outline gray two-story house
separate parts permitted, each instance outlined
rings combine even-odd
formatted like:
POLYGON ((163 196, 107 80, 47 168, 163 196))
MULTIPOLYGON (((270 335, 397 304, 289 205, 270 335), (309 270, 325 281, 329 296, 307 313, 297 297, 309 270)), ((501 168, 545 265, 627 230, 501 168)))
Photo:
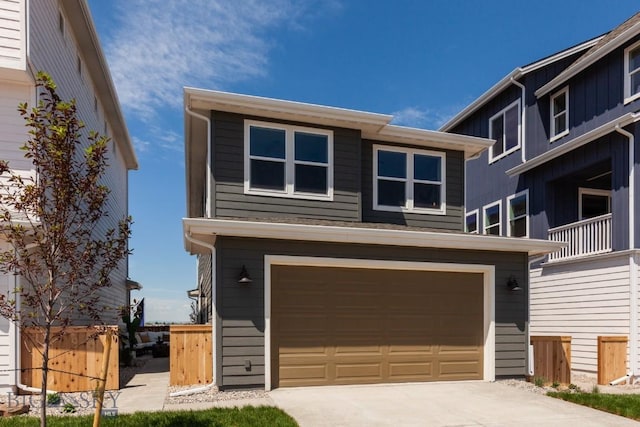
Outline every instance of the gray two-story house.
POLYGON ((392 116, 295 102, 191 88, 184 89, 188 217, 183 220, 186 250, 198 256, 198 289, 189 294, 199 297, 201 321, 213 324, 214 383, 220 387, 263 386, 267 389, 290 386, 448 380, 492 380, 498 376, 517 376, 526 374, 528 321, 528 263, 530 256, 541 256, 562 246, 553 242, 463 234, 464 162, 494 144, 491 140, 390 125, 392 116))
POLYGON ((638 323, 638 255, 640 227, 635 224, 638 212, 638 187, 640 96, 640 17, 639 13, 608 33, 528 65, 516 68, 442 127, 442 131, 495 139, 495 144, 476 159, 467 161, 466 230, 472 233, 535 238, 569 242, 567 247, 533 263, 531 270, 531 332, 537 335, 570 335, 572 339, 572 368, 581 372, 597 372, 597 336, 619 335, 628 337, 628 373, 633 376, 638 374, 640 345, 638 323))

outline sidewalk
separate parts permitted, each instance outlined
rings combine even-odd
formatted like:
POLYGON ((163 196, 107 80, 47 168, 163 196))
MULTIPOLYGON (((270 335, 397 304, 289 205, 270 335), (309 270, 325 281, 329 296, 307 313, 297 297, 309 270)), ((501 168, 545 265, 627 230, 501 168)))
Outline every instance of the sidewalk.
POLYGON ((120 390, 120 394, 117 400, 118 413, 130 413, 138 411, 159 411, 163 410, 165 398, 167 394, 167 390, 169 383, 169 358, 150 358, 140 369, 140 370, 126 386, 120 390))
POLYGON ((195 402, 165 405, 165 399, 168 393, 169 381, 169 358, 150 358, 125 387, 121 389, 116 403, 119 414, 132 413, 138 411, 156 412, 160 411, 199 410, 217 407, 237 407, 250 405, 255 406, 266 405, 273 406, 274 402, 269 398, 264 398, 229 400, 205 402, 195 402))

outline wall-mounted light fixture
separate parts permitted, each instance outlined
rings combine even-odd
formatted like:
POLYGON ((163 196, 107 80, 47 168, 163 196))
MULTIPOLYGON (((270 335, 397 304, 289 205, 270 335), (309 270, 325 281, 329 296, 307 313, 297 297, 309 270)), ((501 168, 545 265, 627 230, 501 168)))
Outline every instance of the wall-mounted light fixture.
POLYGON ((507 283, 507 287, 508 287, 510 291, 519 291, 523 289, 520 287, 516 278, 514 275, 511 275, 508 279, 507 283))
POLYGON ((247 284, 252 283, 252 280, 249 275, 245 266, 244 264, 238 277, 238 283, 241 284, 247 284))

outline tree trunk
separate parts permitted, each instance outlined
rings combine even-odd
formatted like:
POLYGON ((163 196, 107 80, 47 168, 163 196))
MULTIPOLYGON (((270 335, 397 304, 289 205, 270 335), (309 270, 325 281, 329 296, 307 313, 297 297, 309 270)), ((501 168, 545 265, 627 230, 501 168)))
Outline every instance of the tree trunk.
POLYGON ((48 373, 49 351, 50 338, 51 334, 51 329, 50 325, 46 325, 44 333, 43 344, 42 377, 41 393, 40 424, 41 427, 46 427, 47 423, 47 389, 48 373))

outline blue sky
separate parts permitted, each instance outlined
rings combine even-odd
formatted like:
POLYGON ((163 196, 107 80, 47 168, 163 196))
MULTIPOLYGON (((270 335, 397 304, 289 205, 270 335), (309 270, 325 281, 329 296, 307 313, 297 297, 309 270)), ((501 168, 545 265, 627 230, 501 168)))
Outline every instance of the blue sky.
POLYGON ((189 86, 306 102, 396 115, 395 123, 434 130, 513 69, 609 31, 639 10, 637 0, 538 0, 534 1, 472 0, 399 0, 393 1, 346 0, 88 0, 139 159, 140 169, 130 173, 130 211, 135 221, 131 243, 134 253, 130 260, 130 276, 143 284, 147 321, 188 321, 189 307, 186 291, 196 287, 195 259, 183 250, 181 219, 185 214, 182 87, 189 86))

